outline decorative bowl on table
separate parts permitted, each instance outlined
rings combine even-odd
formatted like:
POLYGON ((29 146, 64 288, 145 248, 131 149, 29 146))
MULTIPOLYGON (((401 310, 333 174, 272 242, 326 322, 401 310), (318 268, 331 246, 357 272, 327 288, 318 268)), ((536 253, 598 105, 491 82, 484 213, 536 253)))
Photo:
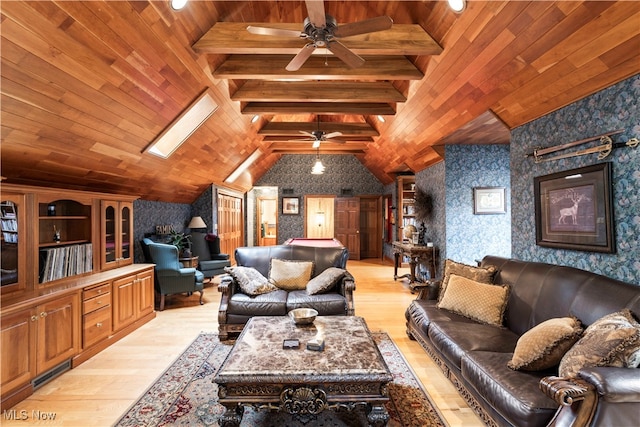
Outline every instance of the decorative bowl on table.
POLYGON ((305 325, 312 324, 318 314, 316 310, 308 308, 298 308, 288 312, 289 317, 292 319, 295 324, 300 325, 305 325))

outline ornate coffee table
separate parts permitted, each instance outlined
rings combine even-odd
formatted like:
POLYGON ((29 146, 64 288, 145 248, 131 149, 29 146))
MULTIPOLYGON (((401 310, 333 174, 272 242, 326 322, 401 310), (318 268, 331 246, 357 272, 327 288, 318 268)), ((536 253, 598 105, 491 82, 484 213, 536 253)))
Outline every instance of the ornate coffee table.
POLYGON ((393 378, 376 345, 363 318, 352 316, 327 316, 317 317, 313 325, 297 326, 287 317, 253 317, 247 324, 213 380, 219 387, 219 401, 227 409, 221 421, 221 426, 240 426, 245 405, 260 410, 286 411, 305 423, 324 410, 352 410, 361 407, 366 410, 368 423, 373 426, 385 426, 390 418, 383 403, 388 401, 387 385, 393 378), (325 340, 325 349, 321 352, 306 350, 306 343, 322 334, 325 340), (300 344, 299 349, 283 349, 283 339, 298 339, 300 344))

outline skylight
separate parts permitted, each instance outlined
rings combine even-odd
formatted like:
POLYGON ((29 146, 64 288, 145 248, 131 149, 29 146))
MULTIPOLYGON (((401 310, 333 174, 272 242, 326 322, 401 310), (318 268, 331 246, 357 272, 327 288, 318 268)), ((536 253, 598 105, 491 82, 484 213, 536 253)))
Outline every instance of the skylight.
POLYGON ((147 151, 152 154, 166 159, 183 143, 217 110, 218 106, 213 99, 207 90, 176 119, 156 138, 148 148, 147 151))

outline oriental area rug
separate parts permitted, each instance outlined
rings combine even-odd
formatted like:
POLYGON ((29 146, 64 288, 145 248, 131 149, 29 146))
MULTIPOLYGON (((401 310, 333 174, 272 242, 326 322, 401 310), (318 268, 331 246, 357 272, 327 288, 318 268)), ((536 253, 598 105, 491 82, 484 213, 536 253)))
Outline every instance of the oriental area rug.
MULTIPOLYGON (((119 427, 176 425, 183 426, 219 426, 218 421, 226 409, 217 402, 217 385, 211 381, 231 349, 233 342, 220 342, 216 334, 202 333, 130 408, 115 425, 119 427)), ((388 387, 390 400, 386 405, 390 418, 389 427, 442 427, 446 425, 395 344, 386 333, 372 333, 374 339, 394 378, 388 387)), ((315 419, 302 423, 286 413, 258 411, 246 407, 240 427, 357 427, 368 425, 364 411, 323 411, 315 419)))

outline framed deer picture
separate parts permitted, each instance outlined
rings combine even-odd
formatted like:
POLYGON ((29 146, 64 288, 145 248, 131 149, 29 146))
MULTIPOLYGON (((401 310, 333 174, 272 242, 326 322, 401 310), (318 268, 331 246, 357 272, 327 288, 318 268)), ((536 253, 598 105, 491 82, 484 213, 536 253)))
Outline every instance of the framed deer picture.
POLYGON ((590 166, 574 169, 534 178, 536 233, 536 244, 540 246, 595 252, 614 253, 615 249, 612 206, 611 163, 607 162, 590 166))

